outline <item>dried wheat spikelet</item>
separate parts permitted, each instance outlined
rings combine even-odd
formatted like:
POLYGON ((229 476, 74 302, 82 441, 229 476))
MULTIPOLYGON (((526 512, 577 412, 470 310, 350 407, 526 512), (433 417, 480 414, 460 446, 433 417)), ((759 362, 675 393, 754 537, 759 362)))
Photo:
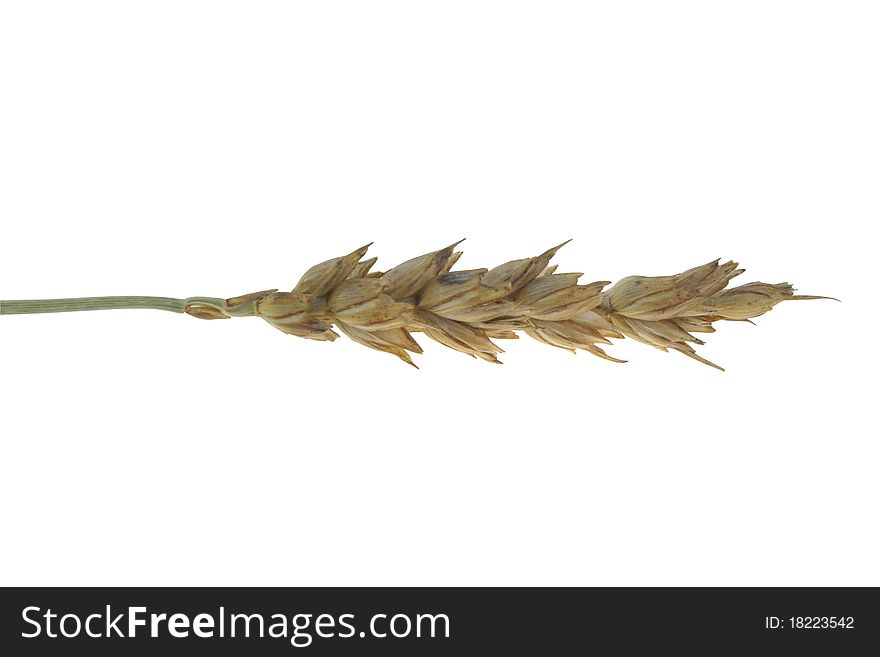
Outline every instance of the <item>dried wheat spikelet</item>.
POLYGON ((744 271, 735 263, 716 260, 672 276, 628 276, 607 289, 609 281, 579 284, 582 273, 558 273, 550 261, 565 242, 537 256, 508 262, 491 269, 452 270, 461 255, 456 244, 416 257, 386 271, 373 271, 377 258, 364 259, 370 244, 309 268, 290 292, 267 290, 228 299, 209 298, 115 297, 0 302, 0 314, 141 307, 184 312, 201 319, 223 319, 235 316, 258 316, 285 333, 313 340, 332 341, 339 337, 335 329, 361 345, 392 354, 414 367, 411 353, 423 353, 412 333, 420 333, 452 349, 495 364, 503 351, 495 341, 517 338, 519 331, 545 344, 575 352, 579 349, 614 362, 624 362, 607 354, 601 345, 611 345, 611 339, 630 338, 664 351, 673 350, 718 369, 723 369, 697 354, 693 346, 704 344, 693 333, 711 333, 716 320, 748 321, 767 312, 781 301, 830 298, 795 294, 791 284, 752 283, 727 289, 729 282, 744 271))

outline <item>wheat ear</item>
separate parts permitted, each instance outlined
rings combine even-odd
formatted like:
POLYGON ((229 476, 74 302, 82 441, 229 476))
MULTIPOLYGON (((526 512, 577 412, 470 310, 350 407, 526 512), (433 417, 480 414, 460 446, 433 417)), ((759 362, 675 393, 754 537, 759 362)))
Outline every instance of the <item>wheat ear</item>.
POLYGON ((497 364, 502 349, 492 340, 517 338, 520 331, 545 344, 574 352, 579 349, 608 360, 624 362, 607 354, 601 346, 627 337, 665 351, 673 350, 718 369, 723 369, 697 354, 692 345, 704 344, 693 333, 711 333, 716 320, 749 321, 785 300, 826 299, 830 297, 796 295, 789 283, 769 284, 757 282, 727 289, 729 281, 743 272, 736 263, 716 260, 670 277, 628 276, 607 289, 608 280, 579 285, 580 273, 558 273, 550 261, 565 242, 535 257, 511 261, 491 269, 452 270, 462 253, 454 249, 460 243, 417 257, 384 272, 372 271, 376 258, 364 259, 370 244, 310 268, 290 292, 267 290, 231 298, 101 297, 24 301, 0 301, 0 315, 122 308, 150 308, 185 313, 204 320, 257 315, 285 333, 309 339, 333 341, 339 336, 334 327, 359 344, 394 355, 415 367, 410 354, 423 352, 411 334, 419 332, 457 351, 497 364))

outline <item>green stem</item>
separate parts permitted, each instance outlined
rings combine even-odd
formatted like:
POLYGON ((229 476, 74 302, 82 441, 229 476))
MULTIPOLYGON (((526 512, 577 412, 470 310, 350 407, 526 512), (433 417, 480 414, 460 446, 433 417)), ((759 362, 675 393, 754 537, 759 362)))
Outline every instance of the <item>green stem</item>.
POLYGON ((110 296, 108 297, 95 297, 31 300, 0 300, 0 315, 65 312, 95 310, 144 308, 181 313, 191 304, 200 304, 214 307, 230 315, 244 316, 253 314, 252 304, 244 304, 230 308, 224 299, 205 297, 193 297, 182 299, 146 296, 110 296))

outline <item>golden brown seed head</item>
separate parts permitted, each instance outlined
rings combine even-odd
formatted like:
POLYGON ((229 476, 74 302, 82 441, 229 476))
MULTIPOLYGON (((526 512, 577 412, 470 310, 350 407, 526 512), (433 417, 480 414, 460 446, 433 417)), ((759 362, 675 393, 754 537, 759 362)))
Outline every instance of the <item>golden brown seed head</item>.
MULTIPOLYGON (((795 296, 789 284, 752 283, 725 291, 728 282, 743 271, 733 262, 713 261, 676 275, 659 277, 627 276, 605 292, 606 280, 580 286, 581 273, 558 273, 550 261, 562 244, 534 257, 510 261, 492 269, 451 270, 461 254, 452 245, 407 261, 384 272, 372 272, 376 258, 363 259, 368 246, 309 268, 292 292, 267 291, 235 298, 254 305, 254 313, 288 334, 318 340, 335 340, 333 325, 355 342, 396 356, 413 365, 410 353, 422 353, 411 332, 420 332, 454 350, 497 364, 501 350, 492 340, 516 338, 519 330, 543 343, 571 351, 582 350, 613 361, 599 345, 625 336, 666 351, 671 349, 706 364, 718 367, 696 354, 692 345, 703 343, 690 333, 713 332, 713 321, 747 319, 765 313, 782 300, 820 297, 795 296)), ((214 309, 195 306, 186 311, 207 318, 226 316, 214 309)))

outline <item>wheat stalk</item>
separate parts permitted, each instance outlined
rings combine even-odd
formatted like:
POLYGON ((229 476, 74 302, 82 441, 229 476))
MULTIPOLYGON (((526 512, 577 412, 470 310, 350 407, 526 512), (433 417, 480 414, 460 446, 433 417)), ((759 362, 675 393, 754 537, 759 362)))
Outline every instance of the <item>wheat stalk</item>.
POLYGON ((727 289, 729 281, 743 272, 736 263, 716 260, 670 277, 628 276, 606 290, 608 280, 579 285, 580 273, 558 273, 550 261, 563 243, 535 257, 511 261, 494 268, 452 271, 462 252, 454 251, 457 244, 417 257, 384 272, 371 271, 377 258, 364 259, 370 244, 310 268, 289 293, 272 289, 231 298, 102 297, 25 301, 0 301, 0 314, 13 314, 120 308, 150 308, 186 313, 201 319, 223 319, 235 316, 258 316, 285 333, 309 339, 331 341, 339 337, 333 327, 359 344, 394 355, 415 367, 410 354, 423 352, 411 334, 419 332, 457 351, 497 364, 502 349, 492 340, 517 338, 520 331, 545 344, 574 352, 579 349, 608 360, 624 362, 607 354, 601 346, 627 337, 665 351, 673 350, 718 369, 723 369, 697 354, 692 345, 704 344, 693 333, 711 333, 716 320, 749 321, 786 300, 825 299, 830 297, 796 295, 789 283, 769 284, 757 282, 727 289))

